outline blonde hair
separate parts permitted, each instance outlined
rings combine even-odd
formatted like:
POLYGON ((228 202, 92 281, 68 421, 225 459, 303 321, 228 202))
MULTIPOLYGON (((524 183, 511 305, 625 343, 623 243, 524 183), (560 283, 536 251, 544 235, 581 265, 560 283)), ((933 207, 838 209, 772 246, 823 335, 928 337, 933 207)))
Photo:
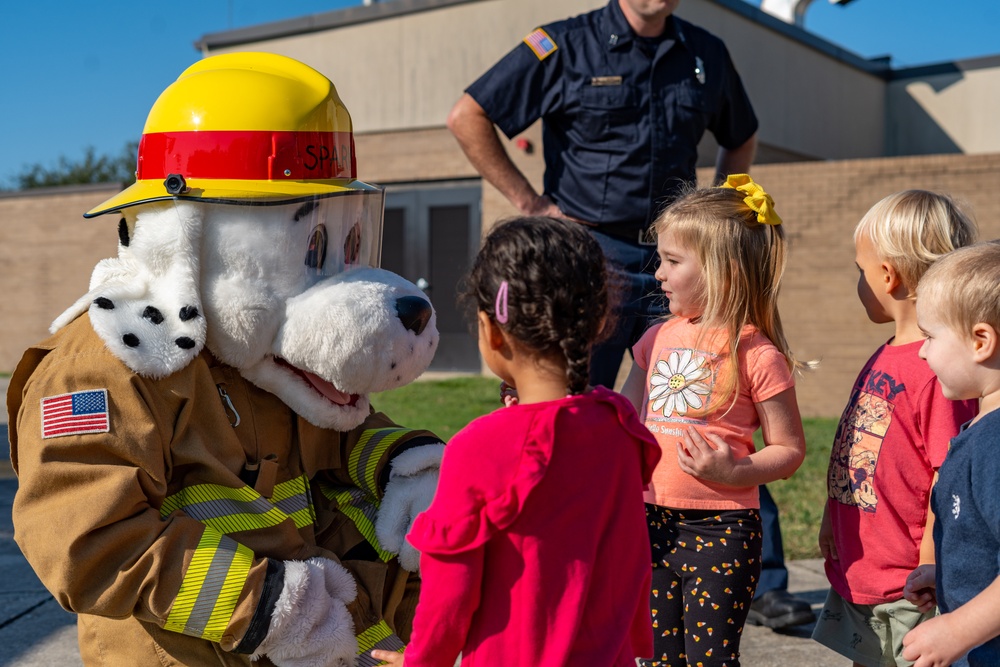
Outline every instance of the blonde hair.
POLYGON ((930 301, 941 321, 965 336, 971 336, 974 325, 981 322, 988 324, 1000 332, 1000 240, 994 240, 959 249, 944 256, 928 269, 917 286, 916 298, 930 301))
POLYGON ((790 370, 797 370, 809 365, 796 360, 786 341, 777 307, 779 288, 786 264, 786 242, 781 225, 769 225, 758 222, 758 215, 744 202, 745 194, 729 188, 694 189, 681 196, 658 216, 653 226, 657 235, 669 233, 682 245, 695 253, 702 268, 704 309, 700 320, 706 328, 725 329, 732 371, 722 386, 718 406, 739 394, 740 380, 736 360, 741 333, 747 324, 753 325, 784 354, 790 370))
POLYGON ((942 255, 974 242, 977 234, 975 221, 958 207, 954 201, 946 195, 923 190, 907 190, 887 196, 870 208, 855 228, 854 239, 856 243, 864 235, 870 240, 877 256, 892 265, 912 298, 922 275, 942 255))

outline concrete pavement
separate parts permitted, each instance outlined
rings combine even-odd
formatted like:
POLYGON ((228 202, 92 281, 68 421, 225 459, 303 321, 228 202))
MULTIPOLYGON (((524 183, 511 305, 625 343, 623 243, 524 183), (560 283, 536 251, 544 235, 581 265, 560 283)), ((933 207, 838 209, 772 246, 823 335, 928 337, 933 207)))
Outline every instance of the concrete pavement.
MULTIPOLYGON (((77 667, 82 665, 77 645, 75 616, 63 610, 43 587, 13 541, 11 510, 17 483, 9 464, 6 405, 4 400, 0 410, 0 667, 77 667)), ((849 661, 810 639, 812 624, 779 633, 763 627, 747 626, 744 631, 741 663, 746 667, 846 667, 849 661)), ((821 609, 828 587, 821 560, 815 559, 789 562, 790 590, 807 599, 817 611, 821 609)), ((0 396, 6 396, 7 378, 0 378, 0 396)))

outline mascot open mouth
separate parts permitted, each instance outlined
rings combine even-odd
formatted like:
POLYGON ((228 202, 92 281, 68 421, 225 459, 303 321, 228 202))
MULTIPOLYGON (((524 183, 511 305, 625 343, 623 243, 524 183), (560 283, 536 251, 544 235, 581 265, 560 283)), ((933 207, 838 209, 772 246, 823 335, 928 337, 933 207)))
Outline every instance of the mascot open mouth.
POLYGON ((313 389, 329 401, 339 406, 354 407, 360 398, 359 394, 349 394, 340 390, 331 383, 314 374, 294 366, 280 357, 273 357, 276 364, 287 369, 297 376, 301 378, 313 389))

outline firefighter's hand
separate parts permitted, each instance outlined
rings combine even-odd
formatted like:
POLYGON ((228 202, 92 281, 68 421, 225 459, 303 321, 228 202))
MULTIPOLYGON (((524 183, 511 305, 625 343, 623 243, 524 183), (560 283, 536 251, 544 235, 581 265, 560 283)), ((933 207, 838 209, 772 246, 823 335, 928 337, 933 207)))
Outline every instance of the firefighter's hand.
POLYGON ((353 622, 346 606, 355 599, 357 593, 355 580, 349 572, 336 562, 322 558, 313 558, 306 561, 285 561, 283 587, 271 617, 268 633, 250 659, 255 660, 266 654, 277 667, 354 667, 358 648, 353 622))
POLYGON ((416 516, 428 508, 436 490, 440 465, 444 449, 443 443, 415 447, 400 454, 391 461, 390 479, 380 506, 375 527, 376 536, 383 548, 398 555, 400 566, 411 572, 419 571, 419 552, 404 539, 411 529, 416 516))

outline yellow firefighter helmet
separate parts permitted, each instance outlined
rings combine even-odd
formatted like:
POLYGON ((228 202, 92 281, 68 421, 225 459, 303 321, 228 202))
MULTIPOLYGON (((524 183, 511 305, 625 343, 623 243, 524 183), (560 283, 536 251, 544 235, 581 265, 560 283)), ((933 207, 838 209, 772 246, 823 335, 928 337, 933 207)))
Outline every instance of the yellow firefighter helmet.
POLYGON ((153 201, 175 198, 230 203, 275 203, 335 195, 349 191, 356 195, 366 191, 382 192, 376 187, 357 181, 351 118, 330 79, 301 62, 277 54, 245 52, 210 56, 187 68, 157 99, 148 116, 139 146, 135 184, 84 214, 90 217, 153 201))

